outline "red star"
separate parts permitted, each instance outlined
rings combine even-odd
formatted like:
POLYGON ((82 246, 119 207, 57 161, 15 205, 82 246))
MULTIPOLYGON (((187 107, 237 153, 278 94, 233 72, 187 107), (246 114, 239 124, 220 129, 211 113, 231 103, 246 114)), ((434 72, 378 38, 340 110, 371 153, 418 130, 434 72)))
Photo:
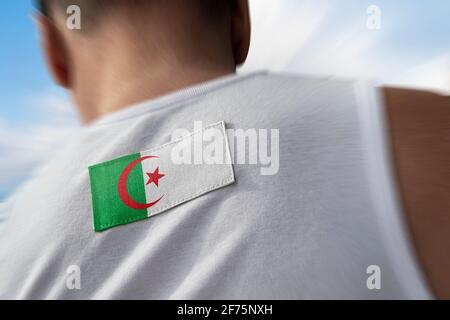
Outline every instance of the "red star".
POLYGON ((153 183, 157 186, 159 186, 159 179, 165 176, 165 174, 159 173, 159 167, 152 173, 145 173, 148 175, 149 179, 146 185, 153 183))

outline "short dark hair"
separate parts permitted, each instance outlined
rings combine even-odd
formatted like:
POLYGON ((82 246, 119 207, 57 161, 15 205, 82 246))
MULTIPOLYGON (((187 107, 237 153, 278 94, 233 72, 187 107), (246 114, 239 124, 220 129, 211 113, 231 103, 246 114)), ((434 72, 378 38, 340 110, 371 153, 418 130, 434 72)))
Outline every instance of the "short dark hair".
POLYGON ((54 5, 60 9, 64 9, 71 5, 77 5, 83 8, 87 7, 90 9, 101 4, 105 4, 107 2, 104 0, 34 0, 38 11, 45 16, 50 17, 51 6, 54 5))
POLYGON ((48 10, 46 1, 42 0, 34 0, 35 7, 36 7, 38 11, 42 13, 43 15, 47 16, 48 14, 48 10))
MULTIPOLYGON (((50 6, 53 4, 59 5, 60 8, 64 8, 70 5, 77 5, 83 8, 84 7, 88 6, 90 11, 94 11, 93 8, 97 7, 101 7, 102 4, 110 3, 113 1, 109 0, 105 1, 106 0, 34 0, 37 10, 46 17, 50 17, 50 6)), ((225 14, 230 3, 230 0, 195 0, 201 7, 209 18, 214 19, 219 18, 221 15, 225 14)), ((155 1, 153 0, 145 0, 148 1, 155 1)))

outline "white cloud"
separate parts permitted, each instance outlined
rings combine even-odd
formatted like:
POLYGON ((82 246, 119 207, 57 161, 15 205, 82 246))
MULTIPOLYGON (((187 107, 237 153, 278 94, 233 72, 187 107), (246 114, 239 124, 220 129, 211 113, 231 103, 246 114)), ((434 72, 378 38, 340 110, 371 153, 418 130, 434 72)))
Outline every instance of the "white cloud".
POLYGON ((252 44, 247 63, 241 70, 248 71, 261 69, 327 76, 353 78, 369 78, 380 84, 399 85, 448 91, 450 87, 450 64, 448 55, 426 61, 423 57, 419 58, 407 50, 393 50, 389 43, 393 34, 405 23, 410 23, 401 12, 388 12, 380 30, 368 30, 367 25, 367 7, 360 4, 351 11, 346 11, 338 1, 323 0, 309 1, 288 0, 284 1, 256 0, 250 2, 253 22, 252 44))
POLYGON ((381 65, 377 56, 372 49, 378 44, 378 38, 376 34, 362 34, 351 30, 359 30, 355 27, 348 30, 337 30, 335 35, 332 39, 325 37, 310 45, 315 49, 299 52, 297 58, 292 62, 291 67, 302 72, 327 76, 367 78, 373 78, 380 74, 380 70, 381 65))
POLYGON ((285 70, 295 57, 298 51, 308 39, 315 35, 317 30, 329 13, 330 6, 328 2, 321 1, 317 0, 313 1, 302 1, 292 0, 284 1, 262 0, 251 1, 251 14, 253 27, 252 32, 252 41, 251 48, 248 59, 242 70, 247 71, 262 69, 268 69, 276 71, 280 71, 285 70))
POLYGON ((51 123, 57 125, 67 125, 71 126, 76 125, 76 114, 74 106, 66 95, 60 92, 48 92, 44 93, 36 94, 25 97, 25 104, 36 117, 39 120, 48 124, 51 123))
POLYGON ((450 94, 450 54, 444 54, 421 64, 406 71, 397 76, 387 80, 387 83, 394 84, 401 84, 405 86, 423 88, 440 91, 446 94, 450 94))
POLYGON ((30 112, 36 111, 36 123, 25 123, 0 120, 0 200, 4 196, 9 194, 24 180, 32 175, 43 161, 62 146, 68 137, 76 131, 78 127, 75 117, 70 110, 70 104, 66 98, 58 94, 49 93, 35 96, 34 99, 27 99, 30 112))

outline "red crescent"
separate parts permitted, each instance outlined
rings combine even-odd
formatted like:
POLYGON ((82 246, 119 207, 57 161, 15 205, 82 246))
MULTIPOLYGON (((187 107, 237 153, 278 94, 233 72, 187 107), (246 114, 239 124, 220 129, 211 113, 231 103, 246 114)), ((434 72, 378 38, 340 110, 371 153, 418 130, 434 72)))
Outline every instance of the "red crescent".
POLYGON ((127 183, 129 175, 135 166, 145 160, 153 158, 159 158, 154 156, 145 156, 131 162, 124 170, 121 175, 119 179, 118 186, 118 192, 120 197, 124 204, 133 209, 140 210, 144 210, 149 208, 153 206, 159 202, 163 197, 163 196, 155 201, 150 203, 144 204, 137 202, 129 195, 127 187, 127 183))

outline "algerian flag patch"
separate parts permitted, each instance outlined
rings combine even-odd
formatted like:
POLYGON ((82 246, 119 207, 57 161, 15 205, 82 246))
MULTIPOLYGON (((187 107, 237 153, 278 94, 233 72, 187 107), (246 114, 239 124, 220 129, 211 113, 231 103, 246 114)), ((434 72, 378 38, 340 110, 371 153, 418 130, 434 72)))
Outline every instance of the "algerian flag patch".
POLYGON ((173 141, 169 143, 153 149, 125 156, 89 167, 92 198, 93 216, 93 223, 95 231, 99 232, 116 226, 130 223, 148 218, 207 193, 231 184, 235 181, 226 131, 224 122, 219 122, 173 141), (202 161, 195 161, 196 154, 206 149, 212 157, 205 159, 201 154, 202 161))

